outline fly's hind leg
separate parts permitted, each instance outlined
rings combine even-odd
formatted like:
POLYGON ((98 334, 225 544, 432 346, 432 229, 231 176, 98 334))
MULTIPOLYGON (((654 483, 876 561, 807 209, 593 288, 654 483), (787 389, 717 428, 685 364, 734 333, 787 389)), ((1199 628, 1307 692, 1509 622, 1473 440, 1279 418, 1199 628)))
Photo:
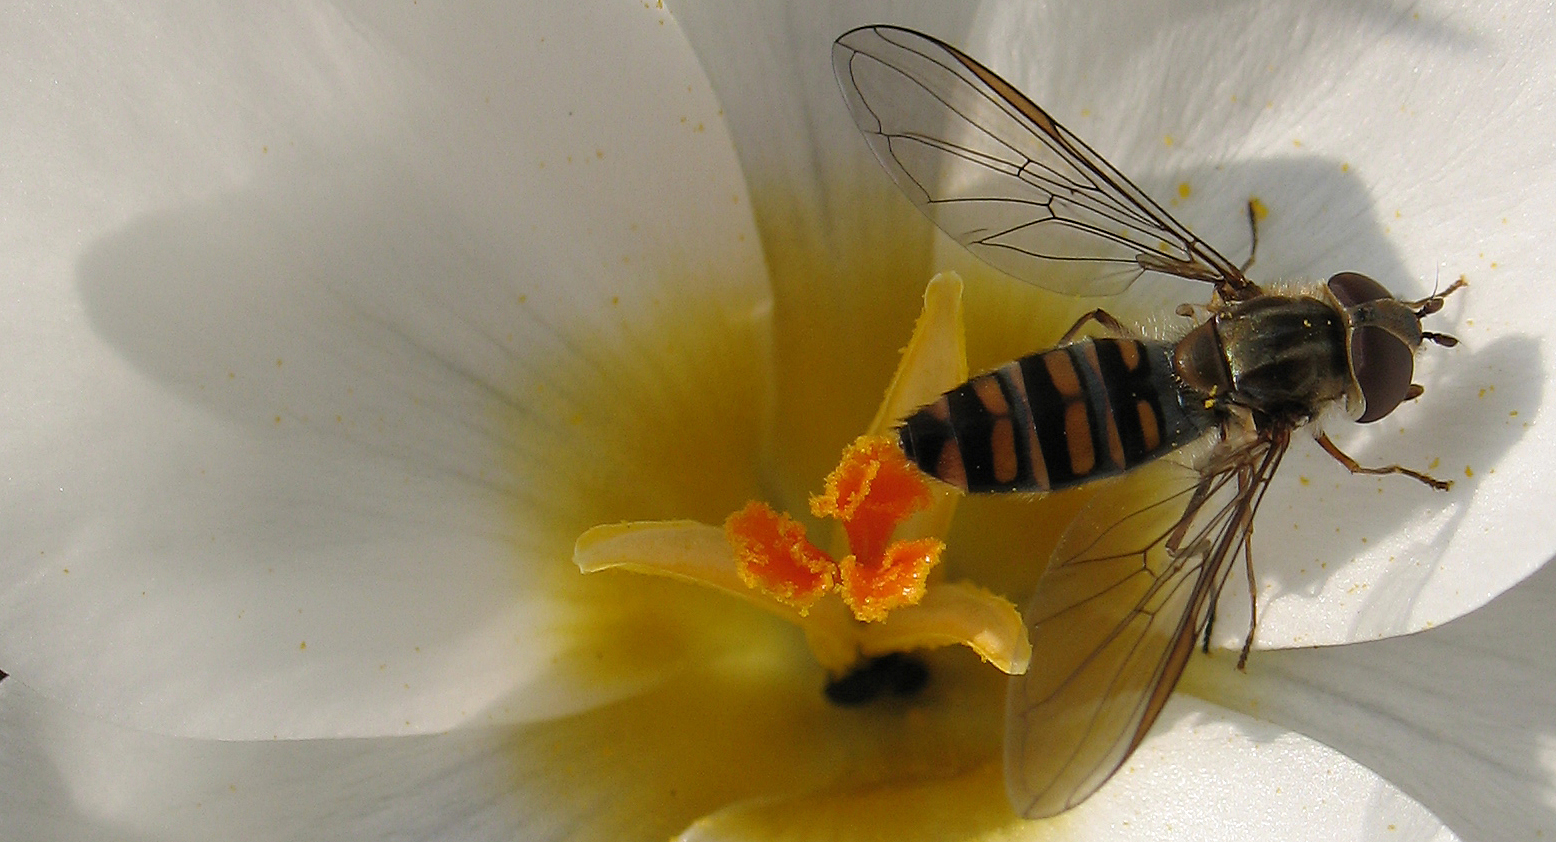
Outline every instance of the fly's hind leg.
MULTIPOLYGON (((1238 670, 1245 670, 1246 665, 1257 628, 1257 588, 1251 553, 1251 542, 1243 542, 1243 552, 1248 583, 1250 619, 1248 631, 1236 665, 1238 670)), ((1216 609, 1220 594, 1220 587, 1217 587, 1211 597, 1201 642, 1201 651, 1208 655, 1216 616, 1216 609)))
POLYGON ((1117 336, 1130 336, 1130 331, 1113 316, 1105 310, 1098 308, 1083 314, 1063 335, 1056 344, 1061 345, 1071 343, 1087 324, 1094 322, 1100 325, 1106 330, 1117 336))
POLYGON ((1249 628, 1236 666, 1239 671, 1245 670, 1257 626, 1257 589, 1251 553, 1251 542, 1245 536, 1243 547, 1250 603, 1250 615, 1249 628))
POLYGON ((1213 597, 1208 609, 1208 613, 1202 635, 1201 640, 1201 652, 1208 655, 1210 650, 1210 642, 1212 635, 1215 622, 1216 612, 1216 601, 1213 597))
POLYGON ((1322 431, 1315 436, 1318 443, 1328 454, 1354 474, 1371 474, 1375 475, 1400 474, 1413 478, 1437 490, 1447 490, 1452 486, 1452 481, 1439 480, 1427 474, 1397 465, 1391 465, 1379 467, 1364 467, 1338 448, 1322 431))
MULTIPOLYGON (((1205 474, 1200 479, 1193 492, 1182 516, 1173 531, 1168 535, 1165 546, 1169 554, 1178 555, 1190 525, 1210 496, 1215 486, 1213 475, 1205 474)), ((1210 597, 1201 645, 1202 651, 1208 654, 1210 641, 1215 621, 1217 600, 1219 595, 1219 588, 1210 597)), ((1199 545, 1201 553, 1209 553, 1209 547, 1201 537, 1199 545)))

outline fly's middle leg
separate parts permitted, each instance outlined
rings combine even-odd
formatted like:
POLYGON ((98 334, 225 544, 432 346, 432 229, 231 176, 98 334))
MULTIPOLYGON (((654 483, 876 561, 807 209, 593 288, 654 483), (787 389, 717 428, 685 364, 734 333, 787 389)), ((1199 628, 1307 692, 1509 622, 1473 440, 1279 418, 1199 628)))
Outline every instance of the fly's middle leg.
POLYGON ((1249 255, 1239 267, 1240 271, 1245 272, 1253 265, 1256 256, 1258 240, 1257 209, 1256 199, 1250 198, 1247 204, 1247 216, 1249 225, 1251 242, 1249 255))
POLYGON ((1322 431, 1315 436, 1318 443, 1329 455, 1354 474, 1371 474, 1376 475, 1399 474, 1413 478, 1437 490, 1448 490, 1452 485, 1452 481, 1439 480, 1427 474, 1397 465, 1390 465, 1378 467, 1367 467, 1361 465, 1354 459, 1339 449, 1322 431))

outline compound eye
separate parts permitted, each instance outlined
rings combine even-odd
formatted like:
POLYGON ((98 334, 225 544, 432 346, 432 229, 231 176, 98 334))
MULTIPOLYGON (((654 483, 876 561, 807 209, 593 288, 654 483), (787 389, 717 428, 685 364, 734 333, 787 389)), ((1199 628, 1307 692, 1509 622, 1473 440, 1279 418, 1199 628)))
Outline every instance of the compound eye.
POLYGON ((1330 290, 1342 306, 1348 309, 1366 302, 1393 297, 1391 293, 1379 283, 1367 276, 1353 272, 1342 272, 1331 277, 1327 283, 1330 290))
POLYGON ((1360 423, 1368 423, 1383 418, 1395 409, 1408 395, 1413 377, 1413 352, 1405 343, 1382 328, 1364 325, 1353 328, 1350 352, 1352 372, 1362 393, 1364 406, 1362 415, 1356 420, 1360 423))

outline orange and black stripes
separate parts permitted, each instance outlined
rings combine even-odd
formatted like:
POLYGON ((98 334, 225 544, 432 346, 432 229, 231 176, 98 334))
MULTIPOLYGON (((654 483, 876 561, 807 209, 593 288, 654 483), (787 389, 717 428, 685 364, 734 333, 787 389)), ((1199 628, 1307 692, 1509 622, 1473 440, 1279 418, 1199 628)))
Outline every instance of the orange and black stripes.
POLYGON ((1028 356, 974 378, 909 416, 898 430, 903 451, 924 470, 946 482, 973 492, 1019 491, 1038 492, 1068 487, 1099 477, 1119 473, 1194 440, 1216 423, 1199 399, 1181 400, 1181 388, 1171 376, 1171 344, 1108 338, 1082 341, 1028 356))

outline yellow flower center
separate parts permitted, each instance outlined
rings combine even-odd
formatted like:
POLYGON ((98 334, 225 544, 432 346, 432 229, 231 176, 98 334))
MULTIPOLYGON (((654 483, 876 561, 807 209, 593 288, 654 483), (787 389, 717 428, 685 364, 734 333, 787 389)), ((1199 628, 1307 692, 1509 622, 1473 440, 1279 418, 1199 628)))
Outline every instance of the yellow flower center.
POLYGON ((575 562, 585 573, 612 568, 674 577, 716 588, 742 598, 801 626, 818 662, 838 676, 865 659, 898 652, 956 644, 966 645, 1005 673, 1023 673, 1031 653, 1025 627, 1015 607, 1006 599, 966 582, 927 581, 946 547, 939 538, 948 529, 956 498, 948 487, 936 487, 904 457, 894 438, 881 434, 903 416, 967 378, 959 278, 945 275, 933 279, 925 293, 925 307, 870 431, 846 448, 838 467, 824 480, 824 492, 810 500, 812 515, 838 520, 847 539, 848 553, 840 559, 811 542, 802 523, 762 502, 751 502, 727 518, 722 528, 686 521, 610 524, 587 530, 575 545, 575 562))

